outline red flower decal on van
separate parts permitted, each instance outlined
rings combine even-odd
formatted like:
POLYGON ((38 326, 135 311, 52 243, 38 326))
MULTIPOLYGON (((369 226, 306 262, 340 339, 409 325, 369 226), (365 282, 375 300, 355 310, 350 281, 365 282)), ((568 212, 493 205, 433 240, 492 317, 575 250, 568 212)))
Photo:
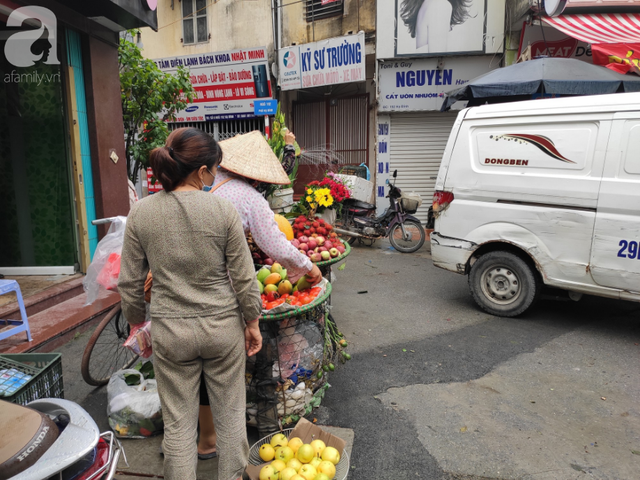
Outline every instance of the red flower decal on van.
POLYGON ((536 147, 551 157, 564 162, 575 164, 575 162, 568 159, 561 154, 557 149, 553 141, 546 137, 540 135, 524 134, 507 134, 496 137, 498 138, 502 138, 510 140, 515 140, 521 143, 527 143, 536 147))

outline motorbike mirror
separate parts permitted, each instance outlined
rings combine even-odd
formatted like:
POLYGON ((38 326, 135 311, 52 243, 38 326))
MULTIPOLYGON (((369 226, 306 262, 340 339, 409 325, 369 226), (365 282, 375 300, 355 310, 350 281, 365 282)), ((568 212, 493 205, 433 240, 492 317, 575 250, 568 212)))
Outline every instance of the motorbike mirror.
POLYGON ((397 170, 398 169, 394 170, 393 175, 394 180, 397 176, 397 170))
POLYGON ((385 185, 389 185, 389 179, 386 179, 385 183, 387 184, 385 185))

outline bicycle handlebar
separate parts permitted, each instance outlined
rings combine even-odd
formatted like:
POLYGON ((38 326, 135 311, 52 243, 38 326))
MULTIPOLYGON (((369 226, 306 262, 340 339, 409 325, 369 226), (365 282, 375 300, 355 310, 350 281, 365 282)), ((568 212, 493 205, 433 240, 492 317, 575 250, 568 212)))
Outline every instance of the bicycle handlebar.
POLYGON ((114 222, 117 218, 118 217, 110 217, 108 218, 98 219, 91 221, 92 225, 99 225, 106 224, 114 222))

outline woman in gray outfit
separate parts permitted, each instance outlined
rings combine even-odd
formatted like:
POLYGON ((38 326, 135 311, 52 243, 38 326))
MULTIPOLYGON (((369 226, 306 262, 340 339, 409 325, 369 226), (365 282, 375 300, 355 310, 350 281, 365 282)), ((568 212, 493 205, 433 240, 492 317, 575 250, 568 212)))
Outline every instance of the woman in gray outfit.
POLYGON ((163 449, 165 457, 164 479, 195 480, 197 457, 196 443, 200 378, 205 379, 217 430, 220 455, 218 474, 220 480, 240 479, 248 462, 248 449, 245 420, 246 405, 244 380, 246 355, 250 356, 260 351, 262 340, 258 325, 261 303, 252 260, 238 213, 231 203, 218 196, 202 192, 213 183, 215 171, 221 159, 221 150, 216 141, 200 130, 185 128, 171 132, 165 147, 155 149, 149 158, 155 175, 165 190, 136 203, 129 214, 122 253, 119 285, 124 315, 132 325, 145 320, 144 285, 149 270, 153 271, 153 287, 151 299, 152 340, 155 357, 154 363, 165 426, 163 449))

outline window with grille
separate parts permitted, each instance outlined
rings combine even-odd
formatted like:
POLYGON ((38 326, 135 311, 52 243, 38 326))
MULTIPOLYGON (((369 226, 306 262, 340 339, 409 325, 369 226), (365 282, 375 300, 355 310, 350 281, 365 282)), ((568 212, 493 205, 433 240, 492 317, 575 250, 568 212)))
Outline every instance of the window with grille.
POLYGON ((305 16, 307 22, 335 16, 343 14, 344 6, 344 0, 305 0, 305 16))
POLYGON ((183 44, 190 44, 208 42, 207 9, 206 10, 207 0, 182 0, 183 28, 183 44))

